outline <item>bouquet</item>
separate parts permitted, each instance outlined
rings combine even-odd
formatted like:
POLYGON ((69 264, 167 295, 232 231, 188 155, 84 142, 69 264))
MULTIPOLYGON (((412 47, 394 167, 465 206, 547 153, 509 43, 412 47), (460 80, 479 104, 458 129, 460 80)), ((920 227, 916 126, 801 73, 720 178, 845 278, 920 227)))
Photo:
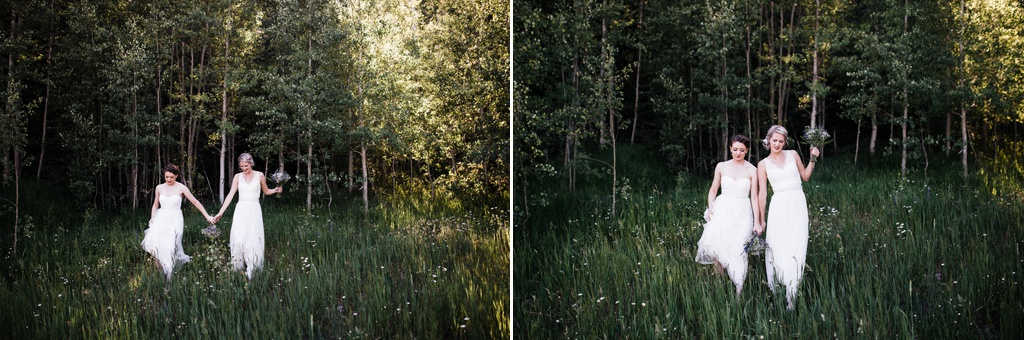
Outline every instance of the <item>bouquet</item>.
POLYGON ((759 256, 763 254, 764 250, 768 248, 768 246, 765 239, 757 235, 756 232, 752 232, 750 237, 744 246, 744 250, 747 254, 755 256, 759 256))
MULTIPOLYGON (((820 147, 830 142, 832 138, 829 134, 824 128, 816 127, 807 127, 804 132, 803 137, 804 142, 808 144, 813 147, 820 147)), ((817 156, 811 155, 811 162, 816 161, 817 156)))
POLYGON ((213 223, 208 226, 200 231, 206 236, 211 239, 216 238, 220 235, 220 232, 213 223))
MULTIPOLYGON (((284 168, 280 168, 270 176, 271 180, 275 182, 279 187, 283 186, 283 183, 286 183, 291 178, 289 174, 282 169, 284 168)), ((280 198, 280 194, 276 197, 280 198)))

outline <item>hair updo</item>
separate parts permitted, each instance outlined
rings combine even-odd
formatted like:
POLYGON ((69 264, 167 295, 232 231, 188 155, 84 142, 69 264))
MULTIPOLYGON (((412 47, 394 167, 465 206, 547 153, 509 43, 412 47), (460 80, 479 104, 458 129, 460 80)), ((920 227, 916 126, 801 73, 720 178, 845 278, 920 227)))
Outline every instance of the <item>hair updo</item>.
MULTIPOLYGON (((770 140, 772 135, 776 133, 782 134, 783 136, 788 138, 788 131, 783 126, 779 125, 772 125, 769 129, 764 140, 763 139, 762 144, 766 149, 770 149, 770 140)), ((786 143, 784 140, 784 145, 786 143)))
POLYGON ((749 149, 750 147, 751 139, 743 135, 734 135, 730 140, 730 147, 732 146, 731 145, 738 142, 741 143, 749 149))
POLYGON ((247 162, 248 163, 252 166, 256 165, 255 164, 253 157, 248 153, 242 153, 238 158, 239 163, 243 162, 247 162))
POLYGON ((174 174, 176 177, 180 175, 180 171, 178 166, 177 166, 173 164, 169 163, 163 168, 164 172, 168 172, 174 174))

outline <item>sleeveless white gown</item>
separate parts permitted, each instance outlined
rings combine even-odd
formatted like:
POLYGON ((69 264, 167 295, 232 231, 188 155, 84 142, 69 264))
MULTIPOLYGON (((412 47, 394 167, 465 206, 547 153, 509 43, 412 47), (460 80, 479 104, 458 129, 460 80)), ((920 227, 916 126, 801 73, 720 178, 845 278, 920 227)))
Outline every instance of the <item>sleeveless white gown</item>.
POLYGON ((151 254, 159 261, 168 280, 171 278, 174 264, 181 264, 189 262, 191 258, 183 252, 182 239, 184 222, 181 207, 182 199, 181 195, 166 196, 160 194, 159 199, 160 204, 150 226, 145 232, 145 236, 141 244, 145 251, 151 254))
POLYGON ((770 200, 766 223, 766 242, 769 246, 765 253, 766 267, 768 283, 773 292, 778 284, 785 285, 788 302, 792 303, 796 296, 805 266, 808 240, 808 212, 806 199, 802 189, 802 182, 792 152, 787 152, 784 165, 780 167, 769 160, 766 165, 768 181, 774 192, 770 200))
POLYGON ((748 262, 747 254, 744 250, 744 245, 751 235, 753 227, 753 215, 749 196, 750 186, 750 179, 746 178, 735 180, 728 176, 722 175, 721 180, 721 194, 714 201, 711 220, 705 224, 703 233, 698 243, 696 262, 703 264, 712 264, 716 258, 723 266, 738 290, 742 289, 747 270, 748 262))
POLYGON ((254 271, 262 268, 264 257, 264 227, 261 208, 259 201, 261 188, 261 179, 262 173, 254 171, 251 181, 247 182, 244 175, 239 175, 238 188, 239 200, 234 210, 230 237, 230 243, 232 263, 235 270, 244 270, 247 277, 251 280, 254 271))

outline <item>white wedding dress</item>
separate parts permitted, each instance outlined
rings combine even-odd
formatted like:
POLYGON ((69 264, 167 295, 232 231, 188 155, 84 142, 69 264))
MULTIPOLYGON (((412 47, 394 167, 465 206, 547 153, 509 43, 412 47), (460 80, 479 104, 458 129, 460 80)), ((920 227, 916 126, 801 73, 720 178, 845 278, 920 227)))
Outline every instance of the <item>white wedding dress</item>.
POLYGON ((254 271, 262 268, 264 257, 264 227, 261 208, 259 201, 261 188, 261 179, 262 173, 254 171, 251 181, 246 182, 244 174, 239 174, 238 187, 239 200, 234 210, 230 237, 231 259, 235 270, 244 270, 247 277, 251 279, 254 271))
POLYGON ((180 194, 171 196, 159 195, 159 208, 153 218, 149 228, 145 231, 145 235, 141 245, 146 251, 154 256, 160 263, 167 279, 170 280, 174 264, 189 262, 191 258, 183 252, 182 239, 184 222, 181 208, 182 198, 180 194))
POLYGON ((768 283, 773 292, 778 284, 784 285, 786 289, 787 302, 792 306, 804 271, 808 240, 808 212, 806 199, 802 189, 802 181, 796 165, 797 160, 792 157, 793 152, 786 152, 785 163, 781 167, 769 160, 765 166, 769 184, 774 192, 770 200, 766 223, 766 242, 768 246, 765 253, 766 267, 768 283))
POLYGON ((753 227, 753 214, 749 196, 750 188, 750 178, 735 180, 728 176, 722 175, 721 180, 721 194, 714 201, 710 220, 705 224, 703 234, 697 243, 698 247, 695 261, 702 264, 712 264, 715 259, 723 266, 739 292, 742 288, 747 271, 748 261, 747 254, 744 250, 744 245, 751 235, 753 227))

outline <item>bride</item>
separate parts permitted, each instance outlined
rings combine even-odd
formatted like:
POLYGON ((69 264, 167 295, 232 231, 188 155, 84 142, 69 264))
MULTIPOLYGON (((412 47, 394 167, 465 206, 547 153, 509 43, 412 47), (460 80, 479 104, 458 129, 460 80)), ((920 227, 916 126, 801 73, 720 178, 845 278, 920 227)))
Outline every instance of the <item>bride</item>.
POLYGON ((238 157, 238 162, 241 172, 236 174, 233 178, 231 188, 219 212, 215 215, 214 219, 219 220, 231 202, 237 190, 239 194, 239 201, 234 211, 230 236, 230 243, 232 263, 235 270, 242 271, 251 280, 254 271, 262 268, 264 257, 264 227, 261 208, 259 201, 261 190, 264 194, 269 195, 282 192, 281 186, 270 190, 267 186, 266 179, 262 172, 251 170, 255 163, 250 153, 243 153, 238 157))
MULTIPOLYGON (((770 155, 759 162, 758 168, 760 221, 767 229, 766 241, 768 245, 765 256, 768 284, 773 293, 779 283, 786 287, 787 309, 792 310, 805 265, 808 240, 808 212, 806 199, 802 189, 802 181, 808 181, 814 169, 814 160, 810 161, 806 168, 794 150, 782 150, 786 143, 788 131, 780 125, 774 125, 769 130, 764 141, 764 146, 770 149, 770 155), (765 203, 767 199, 766 183, 770 183, 773 190, 773 194, 767 217, 767 224, 765 224, 765 203)), ((811 155, 818 156, 820 151, 813 146, 810 150, 811 155)))
POLYGON ((762 231, 759 226, 755 227, 757 207, 756 197, 758 192, 756 168, 745 159, 751 141, 747 136, 737 135, 730 139, 731 160, 718 163, 715 170, 714 179, 708 194, 708 209, 703 233, 698 243, 696 262, 703 264, 714 264, 717 273, 727 272, 736 288, 737 299, 741 294, 747 270, 748 260, 744 245, 751 235, 752 230, 762 231), (723 193, 716 197, 720 185, 723 193))
POLYGON ((180 172, 178 167, 169 163, 164 169, 164 175, 165 183, 158 185, 155 190, 156 196, 152 207, 151 218, 148 223, 149 227, 145 232, 145 236, 141 244, 144 250, 153 255, 157 266, 163 270, 167 280, 171 279, 173 267, 176 263, 187 263, 192 258, 184 253, 182 246, 182 237, 184 224, 183 215, 181 209, 182 195, 186 198, 203 213, 208 222, 212 223, 215 219, 209 215, 203 206, 192 194, 186 186, 176 181, 180 172))

